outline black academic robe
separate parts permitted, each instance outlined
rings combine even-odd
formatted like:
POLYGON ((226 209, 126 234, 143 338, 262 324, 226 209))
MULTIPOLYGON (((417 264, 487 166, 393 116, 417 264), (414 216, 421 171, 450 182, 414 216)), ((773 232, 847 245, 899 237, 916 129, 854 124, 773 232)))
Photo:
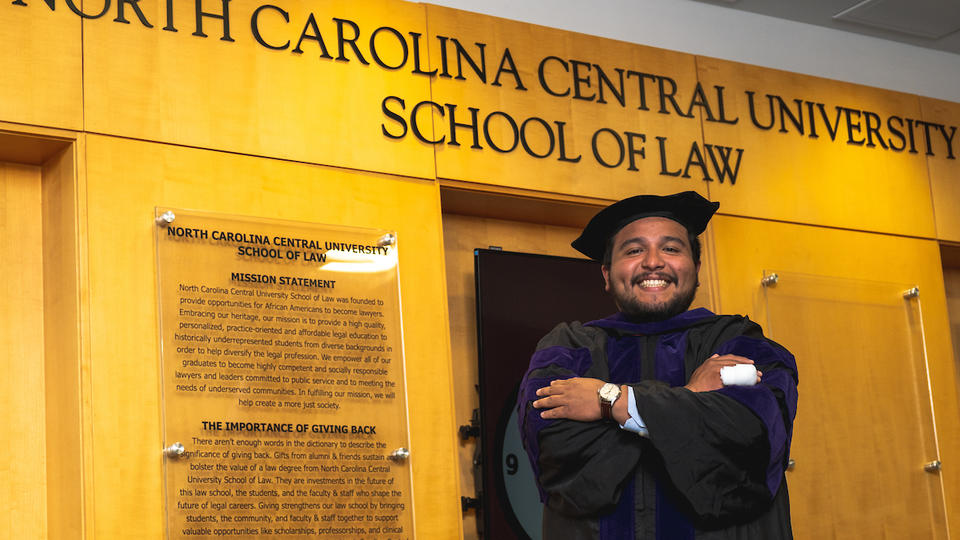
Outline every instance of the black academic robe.
POLYGON ((785 472, 797 399, 797 370, 792 354, 763 336, 759 326, 741 316, 717 316, 702 308, 660 322, 633 324, 620 314, 586 324, 561 324, 542 339, 521 385, 518 402, 521 433, 545 503, 543 528, 545 539, 777 539, 792 538, 785 472), (532 406, 536 390, 554 379, 586 376, 633 387, 639 414, 650 432, 645 438, 605 421, 543 420, 532 406), (754 387, 726 387, 718 391, 695 393, 682 388, 696 368, 715 353, 748 356, 763 373, 762 382, 754 387))

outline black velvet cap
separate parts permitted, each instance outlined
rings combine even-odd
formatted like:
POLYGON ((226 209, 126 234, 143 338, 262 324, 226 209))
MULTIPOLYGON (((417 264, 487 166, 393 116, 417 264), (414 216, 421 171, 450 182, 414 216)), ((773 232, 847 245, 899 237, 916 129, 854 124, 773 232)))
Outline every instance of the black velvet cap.
POLYGON ((647 217, 664 217, 676 221, 685 227, 691 234, 698 235, 704 231, 710 219, 719 207, 719 202, 711 202, 694 191, 687 191, 666 196, 648 195, 640 195, 621 200, 607 207, 596 214, 585 227, 580 236, 570 244, 573 248, 596 261, 602 261, 604 254, 607 240, 625 226, 635 220, 647 217))

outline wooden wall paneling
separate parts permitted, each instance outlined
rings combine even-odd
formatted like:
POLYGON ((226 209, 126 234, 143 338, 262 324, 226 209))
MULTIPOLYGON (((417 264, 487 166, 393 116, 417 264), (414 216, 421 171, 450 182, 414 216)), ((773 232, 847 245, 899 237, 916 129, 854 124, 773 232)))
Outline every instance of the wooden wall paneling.
MULTIPOLYGON (((900 370, 899 359, 879 355, 868 369, 853 370, 849 365, 821 365, 818 358, 797 358, 800 374, 800 401, 793 450, 798 468, 788 474, 797 537, 832 535, 844 537, 855 532, 856 536, 899 535, 905 522, 914 526, 907 533, 943 537, 947 532, 943 519, 958 515, 960 476, 946 467, 938 474, 923 472, 924 461, 938 458, 936 448, 923 436, 924 454, 905 458, 905 444, 897 444, 897 436, 910 436, 930 418, 931 401, 925 394, 926 381, 917 381, 920 398, 898 402, 895 395, 876 396, 882 380, 900 370), (896 418, 905 413, 919 415, 910 429, 898 430, 895 423, 865 421, 855 427, 870 433, 864 440, 851 440, 838 421, 848 413, 832 415, 829 406, 842 396, 849 410, 869 410, 879 418, 896 418), (844 489, 831 490, 820 484, 838 482, 844 489), (905 493, 908 484, 921 492, 905 493), (865 467, 870 474, 857 475, 865 467), (931 501, 924 510, 920 502, 931 501), (852 491, 857 496, 843 498, 852 491)), ((921 292, 922 319, 940 459, 945 465, 957 459, 960 446, 956 374, 947 325, 945 295, 937 245, 934 241, 721 216, 713 220, 721 311, 746 314, 763 323, 767 315, 760 283, 764 270, 835 277, 853 280, 917 284, 921 292)), ((956 535, 957 522, 950 520, 950 535, 956 535)), ((909 381, 895 381, 895 385, 910 385, 909 381)), ((857 321, 850 322, 851 334, 857 321)))
MULTIPOLYGON (((922 116, 917 96, 704 57, 697 57, 699 79, 705 88, 724 87, 727 116, 738 119, 735 124, 703 121, 703 142, 744 150, 736 183, 709 181, 711 199, 721 201, 721 212, 733 215, 932 238, 936 235, 930 198, 927 164, 922 151, 911 153, 907 127, 922 116), (770 129, 756 127, 752 119, 748 92, 752 92, 757 123, 770 129), (902 142, 889 125, 904 134, 902 142), (794 124, 788 112, 796 116, 800 126, 794 124)), ((914 147, 922 148, 922 129, 914 134, 914 147)))
POLYGON ((86 475, 88 450, 84 445, 85 416, 83 412, 82 339, 80 312, 80 243, 77 196, 78 176, 77 141, 48 158, 42 169, 43 198, 44 320, 46 427, 48 537, 52 539, 75 539, 84 537, 84 483, 86 475))
MULTIPOLYGON (((128 24, 117 24, 112 16, 84 20, 84 87, 86 128, 91 132, 424 178, 434 177, 433 149, 411 137, 398 141, 383 135, 381 124, 389 122, 381 110, 383 99, 394 95, 412 104, 429 98, 429 77, 415 74, 413 33, 425 36, 424 6, 415 3, 384 0, 353 2, 348 0, 294 1, 271 7, 254 0, 204 4, 204 12, 218 15, 228 5, 229 33, 225 32, 223 21, 211 16, 202 16, 202 36, 197 35, 195 3, 175 2, 169 15, 164 2, 136 4, 152 28, 147 28, 127 9, 128 24), (384 68, 377 64, 369 44, 373 34, 379 27, 390 27, 398 33, 382 30, 376 37, 378 59, 388 66, 399 66, 406 56, 406 63, 399 69, 384 68), (258 43, 254 28, 269 47, 258 43)), ((428 60, 423 36, 421 66, 425 71, 428 60)), ((423 127, 427 137, 433 136, 428 126, 423 127)))
POLYGON ((426 538, 458 537, 461 524, 456 470, 454 424, 445 301, 438 190, 431 180, 398 177, 102 136, 89 136, 86 159, 90 300, 90 356, 96 361, 91 367, 96 456, 108 451, 113 459, 95 459, 96 535, 111 538, 157 537, 165 531, 160 460, 161 441, 154 234, 153 209, 157 205, 231 214, 398 230, 409 419, 417 535, 426 538))
POLYGON ((0 464, 0 477, 4 478, 0 499, 5 509, 4 518, 0 524, 0 536, 8 538, 45 538, 47 534, 46 450, 44 372, 44 322, 42 197, 40 167, 4 162, 0 166, 0 239, 4 253, 15 255, 16 264, 4 264, 0 272, 0 359, 4 376, 0 388, 0 413, 7 433, 8 455, 0 464))
MULTIPOLYGON (((455 404, 455 417, 458 424, 468 424, 473 410, 479 406, 479 397, 475 387, 478 383, 476 308, 474 264, 474 249, 495 246, 511 251, 570 257, 584 257, 570 246, 570 242, 580 234, 580 227, 541 224, 519 221, 446 213, 443 215, 446 274, 452 354, 455 404)), ((459 446, 459 473, 462 496, 476 496, 473 474, 473 460, 476 443, 472 440, 459 446)), ((712 251, 705 242, 703 257, 704 265, 700 276, 702 285, 693 306, 711 307, 712 264, 706 264, 712 256, 712 251)), ((476 515, 472 512, 464 515, 464 539, 477 539, 476 515)), ((604 294, 602 287, 598 287, 597 294, 604 294)))
POLYGON ((936 224, 936 237, 943 241, 960 242, 960 136, 955 131, 960 125, 960 104, 920 97, 920 103, 924 120, 939 125, 931 127, 931 133, 935 135, 932 155, 927 155, 924 147, 922 155, 926 155, 929 170, 930 189, 936 224), (945 143, 950 138, 950 147, 945 143))
POLYGON ((941 256, 943 263, 944 281, 951 339, 953 346, 953 358, 956 369, 957 393, 960 400, 960 245, 941 245, 941 256))
POLYGON ((443 108, 443 113, 431 106, 437 141, 445 137, 436 147, 437 177, 540 192, 615 200, 641 192, 665 194, 689 189, 707 193, 703 180, 662 176, 658 136, 670 139, 664 150, 669 163, 686 160, 692 142, 701 139, 698 108, 688 117, 680 116, 667 99, 661 113, 660 84, 672 95, 683 115, 687 114, 697 80, 693 56, 446 8, 427 4, 429 33, 450 37, 447 41, 431 41, 431 64, 442 71, 431 83, 432 100, 443 108), (477 145, 471 127, 457 127, 455 134, 458 146, 451 145, 450 106, 456 106, 453 115, 457 123, 472 124, 470 108, 477 109, 477 145), (478 65, 483 51, 486 82, 471 68, 453 41, 478 65), (596 133, 599 159, 612 166, 603 166, 593 152, 592 141, 596 133), (515 137, 508 116, 526 137, 515 137), (623 79, 622 105, 617 96, 623 79), (509 72, 512 60, 517 75, 509 72))
MULTIPOLYGON (((478 382, 476 308, 473 249, 499 246, 505 250, 574 257, 581 255, 569 246, 569 242, 579 231, 568 227, 541 225, 445 213, 443 217, 445 261, 452 356, 456 421, 460 424, 468 424, 473 410, 479 407, 479 396, 476 389, 478 382)), ((476 492, 473 474, 473 461, 476 444, 476 439, 459 445, 459 474, 462 496, 474 497, 476 492)), ((466 540, 477 540, 476 512, 464 513, 463 533, 466 540)))
POLYGON ((82 128, 83 117, 82 102, 81 19, 64 6, 58 10, 52 9, 44 2, 5 2, 0 7, 0 18, 3 22, 0 32, 0 50, 7 51, 0 58, 0 121, 77 130, 82 128))

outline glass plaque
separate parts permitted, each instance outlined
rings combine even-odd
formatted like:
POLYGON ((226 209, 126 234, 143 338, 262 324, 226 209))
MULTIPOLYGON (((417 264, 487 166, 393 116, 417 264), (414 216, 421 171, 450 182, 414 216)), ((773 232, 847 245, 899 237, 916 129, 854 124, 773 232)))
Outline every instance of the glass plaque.
POLYGON ((912 285, 766 271, 764 292, 770 336, 795 354, 800 371, 799 400, 791 456, 797 465, 788 475, 794 529, 798 538, 840 537, 875 538, 886 536, 901 538, 934 538, 945 517, 940 476, 924 471, 924 464, 938 459, 938 446, 929 392, 919 291, 912 285), (854 511, 869 506, 870 512, 854 511))
POLYGON ((389 231, 245 218, 165 208, 156 209, 161 349, 165 494, 169 537, 406 539, 414 536, 406 402, 396 236, 389 231))

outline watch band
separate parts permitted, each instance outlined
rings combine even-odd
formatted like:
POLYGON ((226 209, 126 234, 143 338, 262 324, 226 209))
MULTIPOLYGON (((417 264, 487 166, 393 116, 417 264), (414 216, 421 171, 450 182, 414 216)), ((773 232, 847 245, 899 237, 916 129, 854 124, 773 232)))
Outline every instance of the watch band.
POLYGON ((612 407, 612 402, 609 402, 601 398, 600 402, 601 416, 603 420, 613 420, 612 407))

